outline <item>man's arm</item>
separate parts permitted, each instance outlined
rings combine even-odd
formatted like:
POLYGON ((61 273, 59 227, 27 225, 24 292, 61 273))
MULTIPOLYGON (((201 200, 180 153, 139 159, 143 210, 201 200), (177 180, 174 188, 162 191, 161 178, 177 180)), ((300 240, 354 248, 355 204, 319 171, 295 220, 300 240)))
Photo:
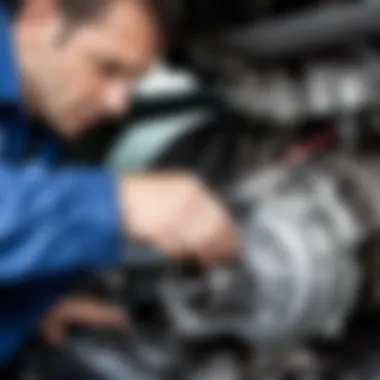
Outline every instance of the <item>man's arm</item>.
POLYGON ((18 284, 35 278, 49 278, 82 270, 114 265, 124 262, 128 265, 128 251, 123 258, 123 236, 126 232, 137 241, 153 246, 173 259, 180 259, 191 255, 203 263, 230 257, 239 246, 235 226, 223 207, 198 179, 182 173, 156 173, 138 174, 118 179, 107 173, 97 170, 74 168, 51 171, 38 166, 19 168, 0 165, 0 286, 18 284))
POLYGON ((115 265, 122 262, 122 230, 118 207, 117 182, 112 176, 99 170, 73 168, 53 171, 37 166, 18 168, 0 165, 0 285, 19 284, 34 278, 55 276, 85 269, 115 265))

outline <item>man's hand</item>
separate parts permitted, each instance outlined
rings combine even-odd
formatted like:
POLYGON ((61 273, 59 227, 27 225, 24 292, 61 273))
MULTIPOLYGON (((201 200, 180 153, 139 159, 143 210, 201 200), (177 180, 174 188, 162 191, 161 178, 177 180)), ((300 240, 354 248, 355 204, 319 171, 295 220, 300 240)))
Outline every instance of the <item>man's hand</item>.
POLYGON ((128 326, 127 316, 123 310, 117 307, 108 305, 94 299, 88 298, 64 298, 56 304, 44 319, 40 326, 40 333, 43 340, 51 346, 57 346, 63 343, 70 328, 74 326, 95 327, 105 327, 115 329, 125 330, 128 326))
POLYGON ((237 232, 233 223, 225 209, 199 180, 189 175, 174 173, 163 173, 161 174, 151 174, 131 175, 121 180, 120 193, 122 208, 126 230, 137 240, 151 245, 174 258, 192 257, 206 263, 229 258, 235 254, 238 248, 237 232))

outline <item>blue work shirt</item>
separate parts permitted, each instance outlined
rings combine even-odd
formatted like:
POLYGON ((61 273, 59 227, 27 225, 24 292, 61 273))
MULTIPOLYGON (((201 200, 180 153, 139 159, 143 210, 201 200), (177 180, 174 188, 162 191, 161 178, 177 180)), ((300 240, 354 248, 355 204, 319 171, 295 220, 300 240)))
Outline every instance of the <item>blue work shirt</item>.
POLYGON ((57 157, 57 141, 47 133, 38 140, 38 153, 32 162, 26 160, 30 142, 30 129, 23 111, 16 60, 13 54, 11 28, 5 5, 0 5, 0 367, 6 363, 35 329, 37 324, 55 300, 67 290, 73 278, 84 270, 116 265, 122 261, 122 236, 116 197, 116 179, 105 171, 84 168, 66 167, 52 169, 51 165, 57 157))

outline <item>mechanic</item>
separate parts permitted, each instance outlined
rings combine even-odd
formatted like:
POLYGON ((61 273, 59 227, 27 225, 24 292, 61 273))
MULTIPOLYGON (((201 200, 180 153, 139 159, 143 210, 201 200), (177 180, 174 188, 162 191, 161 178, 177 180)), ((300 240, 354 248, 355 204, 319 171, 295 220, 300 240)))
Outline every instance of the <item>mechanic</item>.
MULTIPOLYGON (((157 0, 21 0, 16 9, 9 9, 13 1, 2 1, 0 5, 0 245, 0 367, 4 368, 27 338, 34 333, 48 311, 67 291, 72 283, 85 271, 128 264, 128 241, 135 241, 154 246, 172 260, 192 257, 208 264, 233 257, 238 244, 235 226, 226 211, 213 194, 196 178, 186 173, 148 173, 117 177, 101 168, 71 167, 62 164, 65 158, 65 146, 104 118, 122 116, 137 80, 150 68, 164 51, 166 40, 157 0), (32 119, 43 120, 47 128, 33 128, 32 119)), ((78 302, 61 302, 44 324, 48 327, 52 340, 59 340, 62 333, 54 324, 70 315, 68 304, 78 309, 78 302)), ((122 323, 120 316, 113 310, 107 310, 92 322, 122 323)), ((88 314, 94 315, 96 306, 90 302, 73 317, 86 323, 88 314)))

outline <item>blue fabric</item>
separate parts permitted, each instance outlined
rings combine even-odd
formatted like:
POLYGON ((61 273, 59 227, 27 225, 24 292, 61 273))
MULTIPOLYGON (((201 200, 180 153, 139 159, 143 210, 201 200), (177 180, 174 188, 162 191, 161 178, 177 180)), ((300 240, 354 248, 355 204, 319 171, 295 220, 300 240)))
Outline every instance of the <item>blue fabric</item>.
POLYGON ((20 102, 20 91, 15 63, 13 56, 9 24, 4 5, 0 5, 0 367, 10 358, 34 330, 38 322, 55 300, 65 292, 79 273, 85 270, 117 265, 122 261, 122 237, 118 210, 116 202, 116 179, 106 172, 86 168, 68 167, 57 169, 50 168, 58 152, 56 144, 47 134, 41 143, 42 148, 33 164, 23 165, 28 146, 28 127, 20 102))
POLYGON ((15 57, 10 53, 12 50, 12 39, 9 16, 8 18, 6 5, 0 3, 0 26, 1 30, 0 37, 0 101, 2 104, 7 103, 13 103, 15 100, 20 99, 20 93, 19 79, 17 74, 15 57))

